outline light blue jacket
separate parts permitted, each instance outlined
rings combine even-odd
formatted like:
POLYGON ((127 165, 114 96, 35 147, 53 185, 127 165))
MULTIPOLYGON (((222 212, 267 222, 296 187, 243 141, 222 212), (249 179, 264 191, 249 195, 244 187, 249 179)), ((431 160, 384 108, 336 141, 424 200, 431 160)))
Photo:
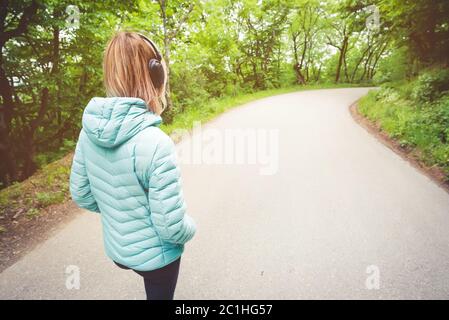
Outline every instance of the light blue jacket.
POLYGON ((181 187, 179 170, 177 166, 174 142, 157 126, 162 122, 161 118, 148 110, 144 101, 138 98, 113 97, 115 98, 93 98, 84 110, 81 130, 72 165, 70 180, 70 190, 72 198, 80 207, 101 214, 105 252, 113 260, 130 268, 141 271, 148 271, 160 268, 179 258, 184 249, 184 244, 192 238, 195 232, 195 223, 186 213, 186 208, 181 187))

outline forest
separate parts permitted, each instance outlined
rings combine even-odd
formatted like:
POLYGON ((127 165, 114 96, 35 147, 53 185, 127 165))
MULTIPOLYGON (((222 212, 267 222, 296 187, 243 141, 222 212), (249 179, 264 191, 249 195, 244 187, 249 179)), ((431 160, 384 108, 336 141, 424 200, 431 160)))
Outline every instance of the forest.
POLYGON ((181 115, 205 108, 213 101, 276 88, 339 85, 381 86, 381 90, 370 94, 361 106, 361 112, 374 120, 379 121, 386 130, 409 146, 420 146, 425 149, 431 162, 449 168, 449 68, 449 2, 445 0, 337 0, 329 1, 307 0, 163 0, 153 1, 9 0, 1 0, 0 27, 1 58, 0 63, 0 189, 25 179, 47 164, 73 151, 80 128, 83 109, 92 96, 105 96, 102 81, 102 56, 108 40, 118 29, 143 32, 156 42, 169 66, 169 84, 166 94, 168 107, 162 117, 168 125, 181 115))

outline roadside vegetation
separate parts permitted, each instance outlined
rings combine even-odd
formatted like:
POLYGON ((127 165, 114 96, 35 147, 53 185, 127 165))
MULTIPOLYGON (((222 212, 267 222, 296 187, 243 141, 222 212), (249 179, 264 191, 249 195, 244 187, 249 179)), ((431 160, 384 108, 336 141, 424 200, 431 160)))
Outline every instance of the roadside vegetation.
POLYGON ((394 139, 408 152, 412 152, 428 167, 439 166, 444 172, 449 182, 449 70, 439 68, 426 70, 413 80, 386 84, 381 86, 380 90, 371 92, 359 102, 359 112, 379 125, 381 129, 394 139))

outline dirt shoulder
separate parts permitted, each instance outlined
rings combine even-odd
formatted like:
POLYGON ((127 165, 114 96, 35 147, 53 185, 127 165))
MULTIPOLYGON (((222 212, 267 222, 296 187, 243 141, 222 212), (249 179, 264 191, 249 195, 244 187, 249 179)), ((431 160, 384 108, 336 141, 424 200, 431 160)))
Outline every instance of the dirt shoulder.
POLYGON ((0 190, 0 272, 7 268, 40 243, 48 238, 65 223, 77 216, 80 211, 70 199, 69 190, 69 176, 73 153, 69 153, 62 158, 44 167, 27 179, 0 190))
POLYGON ((382 143, 411 164, 417 169, 428 177, 449 193, 449 181, 447 181, 443 170, 436 166, 430 167, 425 164, 421 159, 419 151, 415 149, 403 147, 398 141, 392 138, 380 128, 379 124, 371 121, 361 114, 358 109, 358 103, 354 102, 349 108, 351 114, 355 121, 378 139, 382 143))
POLYGON ((70 200, 59 204, 52 205, 42 210, 38 216, 31 218, 24 216, 19 217, 13 220, 5 231, 0 234, 0 272, 12 265, 27 253, 31 251, 39 244, 49 238, 63 226, 68 222, 78 216, 81 212, 74 202, 70 200))

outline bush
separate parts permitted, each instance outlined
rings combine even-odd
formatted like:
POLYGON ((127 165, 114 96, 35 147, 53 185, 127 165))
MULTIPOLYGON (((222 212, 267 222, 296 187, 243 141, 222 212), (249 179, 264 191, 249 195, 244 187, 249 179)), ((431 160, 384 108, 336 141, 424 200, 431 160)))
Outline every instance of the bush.
POLYGON ((414 100, 421 103, 426 103, 435 101, 443 95, 445 91, 449 90, 449 69, 432 69, 421 74, 416 81, 412 90, 411 97, 414 100))
POLYGON ((447 94, 441 98, 438 102, 435 108, 434 119, 434 121, 438 124, 441 129, 440 136, 440 138, 443 143, 449 143, 449 94, 447 94))
POLYGON ((359 102, 359 109, 362 114, 378 124, 390 137, 394 138, 402 145, 418 150, 422 161, 429 166, 439 166, 446 174, 449 181, 449 92, 446 92, 449 85, 446 79, 449 75, 447 69, 436 72, 427 72, 420 76, 415 82, 383 85, 379 91, 372 91, 359 102), (420 107, 424 104, 425 108, 420 107))
POLYGON ((40 207, 46 207, 52 204, 54 204, 61 203, 64 199, 64 193, 62 192, 51 192, 53 193, 47 192, 37 192, 36 194, 37 206, 40 207))

